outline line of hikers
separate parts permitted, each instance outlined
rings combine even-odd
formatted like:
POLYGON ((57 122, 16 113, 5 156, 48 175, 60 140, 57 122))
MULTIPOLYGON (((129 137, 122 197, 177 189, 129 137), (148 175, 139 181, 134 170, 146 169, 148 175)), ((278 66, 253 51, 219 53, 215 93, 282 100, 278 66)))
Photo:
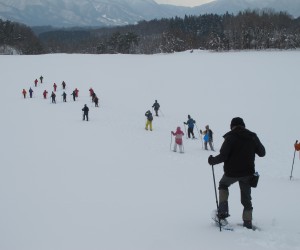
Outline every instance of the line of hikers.
MULTIPOLYGON (((95 107, 99 107, 99 99, 98 97, 92 88, 89 89, 90 97, 92 98, 92 102, 95 103, 95 107)), ((57 91, 57 85, 55 82, 53 85, 53 91, 52 91, 50 96, 51 100, 51 103, 56 103, 56 96, 55 92, 57 91)), ((76 88, 72 91, 71 96, 73 97, 73 101, 76 101, 76 98, 78 98, 79 94, 78 95, 79 91, 78 88, 76 88)), ((67 102, 67 95, 65 91, 63 91, 62 96, 61 94, 63 102, 67 102)), ((28 91, 29 93, 29 97, 32 98, 33 98, 33 94, 34 92, 32 88, 30 87, 28 91)), ((48 91, 46 90, 44 90, 42 94, 44 99, 47 99, 48 91)), ((22 91, 22 94, 24 98, 24 100, 27 96, 27 92, 24 88, 22 91)), ((65 90, 66 88, 66 82, 64 81, 62 81, 62 89, 65 90)), ((34 82, 36 88, 39 81, 36 78, 34 82)), ((40 78, 40 82, 42 85, 44 76, 41 76, 40 78)))
MULTIPOLYGON (((92 98, 92 102, 95 103, 95 107, 99 107, 99 99, 92 87, 89 89, 90 97, 92 98)), ((51 100, 51 103, 56 103, 56 96, 55 92, 57 91, 57 85, 55 82, 53 85, 53 91, 52 91, 50 96, 51 100)), ((83 121, 88 121, 89 119, 88 117, 89 109, 86 103, 82 109, 83 113, 83 121)), ((62 80, 62 89, 64 90, 62 94, 62 98, 63 102, 67 102, 67 95, 65 90, 66 88, 66 82, 62 80)), ((77 87, 72 91, 71 96, 73 96, 73 101, 76 101, 76 97, 77 99, 79 95, 79 91, 77 87)), ((32 88, 30 87, 28 91, 30 96, 28 97, 33 98, 33 94, 34 92, 32 88)), ((25 100, 27 96, 27 92, 24 88, 21 92, 25 100)), ((44 99, 47 99, 48 91, 44 90, 42 94, 44 99)), ((34 84, 36 88, 39 81, 35 78, 34 83, 34 84)), ((40 82, 42 85, 43 81, 43 76, 41 76, 40 78, 40 82)))
MULTIPOLYGON (((199 133, 201 134, 200 137, 203 136, 205 150, 208 150, 208 146, 209 144, 211 150, 214 151, 213 140, 213 131, 208 127, 210 126, 206 124, 204 132, 200 129, 199 133)), ((179 149, 182 154, 183 152, 183 142, 182 138, 184 134, 180 127, 177 127, 176 131, 175 132, 171 131, 171 134, 176 137, 175 138, 174 148, 173 151, 176 152, 177 150, 177 146, 179 146, 179 149)), ((195 139, 194 130, 194 129, 196 122, 194 119, 192 119, 190 115, 188 115, 188 119, 185 123, 184 121, 183 124, 188 126, 188 138, 192 138, 195 139)), ((153 116, 151 111, 149 110, 145 112, 146 119, 146 123, 145 128, 146 130, 150 129, 151 132, 153 129, 152 124, 153 120, 153 116)), ((160 109, 160 104, 159 104, 156 99, 154 103, 152 106, 155 112, 156 116, 158 116, 158 112, 160 109)))
MULTIPOLYGON (((228 199, 229 195, 229 187, 233 184, 238 182, 240 187, 241 201, 243 208, 242 218, 244 228, 253 229, 252 220, 253 207, 251 193, 251 188, 257 186, 258 178, 255 174, 255 163, 254 165, 255 156, 264 157, 266 153, 265 149, 256 134, 247 129, 242 118, 236 117, 231 120, 230 127, 230 131, 224 135, 224 141, 221 147, 219 154, 215 156, 209 155, 208 162, 214 172, 214 166, 220 163, 224 163, 224 173, 219 182, 219 201, 217 198, 217 193, 215 184, 215 191, 217 207, 216 214, 216 220, 220 226, 220 230, 223 223, 228 223, 226 219, 230 216, 229 211, 228 199)), ((178 145, 180 153, 184 153, 183 139, 184 133, 178 125, 175 132, 171 130, 171 136, 175 136, 175 142, 172 150, 176 153, 178 145)), ((199 130, 199 136, 203 136, 205 150, 208 150, 208 144, 213 152, 214 151, 213 142, 213 133, 207 124, 204 131, 199 130)), ((188 126, 187 138, 195 139, 194 128, 197 122, 188 114, 188 120, 182 123, 188 126)), ((147 119, 145 129, 152 131, 152 127, 153 115, 149 109, 145 114, 147 119)), ((83 117, 83 121, 88 121, 89 109, 86 104, 82 107, 83 117)), ((92 88, 89 88, 90 94, 95 105, 98 105, 98 99, 92 88)), ((157 117, 160 108, 159 104, 156 99, 152 106, 157 117)), ((55 102, 55 93, 52 91, 51 97, 53 102, 55 102)), ((78 92, 73 91, 73 98, 78 96, 78 92)), ((295 142, 295 151, 298 150, 297 141, 295 142)), ((31 87, 29 91, 31 98, 33 92, 31 87)), ((26 90, 23 89, 24 98, 26 98, 26 90)), ((66 101, 66 95, 64 91, 63 97, 66 101)))
MULTIPOLYGON (((211 167, 220 163, 224 163, 224 173, 219 182, 219 201, 217 198, 216 184, 215 187, 215 191, 217 204, 217 208, 214 220, 219 223, 220 228, 228 223, 226 219, 229 215, 229 207, 228 203, 229 191, 229 187, 235 183, 239 183, 241 198, 241 202, 243 206, 242 218, 243 220, 243 227, 256 230, 252 223, 253 217, 253 207, 251 193, 251 188, 255 188, 257 186, 259 175, 255 170, 255 163, 254 165, 255 156, 264 157, 266 153, 265 149, 256 134, 246 128, 245 124, 242 118, 236 117, 231 120, 230 127, 230 131, 224 135, 224 141, 221 147, 219 155, 213 156, 211 154, 208 158, 208 162, 211 167)), ((173 151, 176 152, 178 145, 180 153, 184 153, 183 140, 184 133, 179 126, 178 126, 175 132, 171 130, 171 136, 175 136, 175 141, 173 151)), ((203 135, 205 150, 208 150, 207 144, 209 145, 211 150, 214 151, 213 142, 213 133, 207 124, 204 131, 200 130, 200 134, 203 135)), ((188 115, 188 120, 183 124, 188 126, 188 138, 195 138, 193 130, 196 123, 197 122, 188 115)), ((149 109, 145 114, 147 118, 146 129, 147 131, 149 125, 152 132, 152 123, 153 117, 151 112, 149 109)), ((300 149, 296 140, 295 147, 295 152, 300 149)))

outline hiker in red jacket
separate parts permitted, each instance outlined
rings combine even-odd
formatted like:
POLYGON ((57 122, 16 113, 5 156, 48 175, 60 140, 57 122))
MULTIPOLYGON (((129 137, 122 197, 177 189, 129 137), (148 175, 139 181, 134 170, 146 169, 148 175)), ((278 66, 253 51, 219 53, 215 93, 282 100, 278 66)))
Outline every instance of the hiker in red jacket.
POLYGON ((180 153, 184 153, 183 148, 183 141, 182 136, 183 138, 184 134, 180 127, 177 127, 177 129, 175 133, 172 130, 171 132, 174 137, 175 135, 175 140, 174 147, 173 151, 176 152, 177 150, 177 144, 179 147, 180 153))
POLYGON ((34 82, 35 86, 36 88, 37 86, 38 80, 36 78, 34 82))
POLYGON ((47 94, 49 93, 45 90, 44 89, 43 95, 44 99, 47 99, 47 94))
POLYGON ((25 89, 24 90, 23 88, 22 93, 24 97, 25 100, 26 96, 27 93, 25 89))
POLYGON ((53 84, 54 92, 56 92, 57 87, 56 83, 53 84))
POLYGON ((78 97, 78 93, 79 91, 76 87, 75 92, 76 97, 78 97))
POLYGON ((91 98, 93 95, 94 91, 91 87, 89 90, 91 98))

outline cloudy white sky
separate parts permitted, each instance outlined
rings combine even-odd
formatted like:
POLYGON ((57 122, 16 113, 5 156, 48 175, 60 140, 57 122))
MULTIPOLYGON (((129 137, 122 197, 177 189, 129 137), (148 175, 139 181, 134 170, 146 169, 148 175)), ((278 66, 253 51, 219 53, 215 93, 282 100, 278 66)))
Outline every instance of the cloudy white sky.
POLYGON ((170 4, 184 6, 196 6, 213 1, 214 0, 155 0, 157 3, 162 4, 170 4))

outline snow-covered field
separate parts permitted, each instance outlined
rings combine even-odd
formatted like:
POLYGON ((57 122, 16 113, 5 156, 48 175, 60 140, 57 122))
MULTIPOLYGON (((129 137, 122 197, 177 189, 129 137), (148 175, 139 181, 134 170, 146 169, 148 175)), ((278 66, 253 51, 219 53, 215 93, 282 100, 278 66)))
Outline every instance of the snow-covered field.
MULTIPOLYGON (((300 164, 298 153, 296 155, 292 182, 290 176, 294 151, 293 144, 299 137, 299 115, 298 102, 300 90, 299 77, 300 51, 276 52, 243 52, 215 53, 196 51, 165 55, 76 55, 0 56, 1 107, 0 208, 0 250, 197 250, 201 249, 262 250, 298 250, 300 246, 299 212, 300 164), (214 133, 214 144, 218 151, 223 141, 222 135, 228 131, 231 118, 241 116, 249 129, 257 133, 266 148, 267 156, 256 160, 257 169, 261 176, 257 189, 253 189, 254 221, 263 231, 254 231, 236 227, 234 232, 227 231, 219 232, 210 218, 212 210, 216 207, 211 167, 207 163, 207 158, 213 152, 202 150, 201 140, 184 140, 185 154, 174 153, 170 150, 171 132, 186 121, 188 113, 196 120, 198 130, 209 124, 214 133), (145 112, 150 109, 156 98, 160 104, 162 112, 160 117, 153 119, 153 132, 145 131, 145 112), (46 89, 51 92, 54 81, 58 86, 58 104, 52 104, 42 98, 42 92, 46 89), (100 98, 100 108, 95 108, 90 99, 88 90, 91 86, 100 98), (81 109, 85 103, 90 107, 90 122, 83 122, 81 109), (30 85, 34 91, 34 98, 24 100, 21 94, 23 87, 28 91, 30 85), (67 84, 68 103, 63 103, 61 99, 63 79, 67 84), (70 94, 76 87, 80 90, 78 102, 71 101, 70 94), (44 83, 34 87, 33 81, 40 76, 44 75, 44 83)), ((242 207, 239 200, 239 188, 236 184, 230 188, 230 223, 241 223, 242 207)), ((217 183, 222 175, 222 164, 214 167, 217 183)))

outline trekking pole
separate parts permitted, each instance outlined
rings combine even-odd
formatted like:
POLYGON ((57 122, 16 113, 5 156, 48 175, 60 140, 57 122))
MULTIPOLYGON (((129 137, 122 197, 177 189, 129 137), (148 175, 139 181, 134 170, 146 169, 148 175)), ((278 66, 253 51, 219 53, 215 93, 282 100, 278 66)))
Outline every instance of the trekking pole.
MULTIPOLYGON (((214 184, 215 196, 216 200, 217 212, 218 214, 219 209, 218 200, 216 186, 215 178, 214 169, 214 165, 212 165, 212 171, 214 184)), ((220 232, 222 231, 220 219, 218 216, 218 220, 220 231, 220 232)))
MULTIPOLYGON (((290 178, 291 181, 292 177, 294 163, 295 157, 296 149, 295 147, 294 153, 292 166, 290 178)), ((296 140, 295 144, 299 143, 298 142, 298 140, 296 140)))
POLYGON ((195 123, 199 137, 201 137, 199 130, 196 123, 195 123))
POLYGON ((159 109, 160 112, 163 117, 164 117, 164 113, 160 110, 162 109, 159 109))
POLYGON ((197 126, 196 124, 196 126, 197 130, 200 138, 201 138, 202 148, 203 150, 203 142, 202 133, 200 133, 200 131, 197 126))
POLYGON ((187 132, 185 124, 184 125, 185 130, 186 140, 188 137, 187 132))

